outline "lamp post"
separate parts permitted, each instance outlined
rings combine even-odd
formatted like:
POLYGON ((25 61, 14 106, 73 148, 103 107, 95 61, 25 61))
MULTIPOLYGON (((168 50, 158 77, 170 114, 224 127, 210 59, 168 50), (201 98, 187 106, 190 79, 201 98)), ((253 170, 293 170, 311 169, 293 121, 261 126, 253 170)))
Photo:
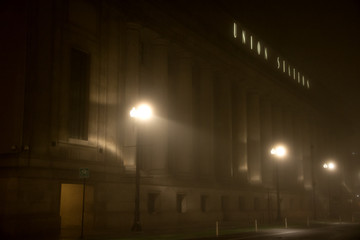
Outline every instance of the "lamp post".
MULTIPOLYGON (((139 162, 140 164, 139 153, 139 146, 138 142, 136 147, 136 151, 135 176, 135 201, 134 218, 134 222, 132 227, 131 230, 135 232, 138 232, 142 230, 140 222, 140 171, 139 162)), ((151 109, 148 105, 143 104, 137 107, 133 107, 131 111, 130 112, 130 117, 134 118, 136 121, 136 126, 138 121, 145 121, 151 118, 152 114, 152 110, 151 109)), ((139 139, 138 134, 136 131, 137 137, 137 142, 139 139)))
MULTIPOLYGON (((326 171, 330 172, 335 170, 336 168, 336 166, 334 162, 330 161, 323 163, 323 167, 326 171)), ((330 186, 330 176, 328 176, 328 217, 330 217, 330 205, 331 201, 330 186)))
MULTIPOLYGON (((275 166, 276 184, 276 188, 277 206, 277 221, 281 221, 281 215, 280 204, 280 200, 279 181, 278 164, 278 160, 276 161, 275 162, 275 166)), ((285 147, 281 145, 280 145, 273 147, 270 152, 273 156, 279 159, 281 159, 285 157, 287 151, 285 147)))
POLYGON ((317 218, 316 200, 316 184, 315 180, 314 165, 314 147, 311 143, 310 149, 311 167, 311 171, 312 187, 312 191, 313 209, 313 219, 316 220, 317 218))

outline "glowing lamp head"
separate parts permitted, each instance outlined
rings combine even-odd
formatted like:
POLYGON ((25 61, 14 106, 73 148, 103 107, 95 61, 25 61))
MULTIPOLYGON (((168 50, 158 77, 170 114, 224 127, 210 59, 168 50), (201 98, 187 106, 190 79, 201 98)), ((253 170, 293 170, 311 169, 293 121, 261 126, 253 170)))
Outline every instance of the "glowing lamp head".
POLYGON ((277 156, 277 157, 281 158, 285 156, 286 156, 287 151, 285 147, 281 145, 280 145, 278 146, 277 146, 271 149, 270 153, 273 155, 277 156))
POLYGON ((323 168, 329 170, 334 170, 336 167, 334 163, 332 162, 328 162, 323 164, 323 168))
POLYGON ((148 120, 152 115, 152 111, 151 107, 145 104, 143 104, 137 107, 133 107, 131 111, 130 110, 130 115, 133 119, 134 118, 142 120, 148 120))

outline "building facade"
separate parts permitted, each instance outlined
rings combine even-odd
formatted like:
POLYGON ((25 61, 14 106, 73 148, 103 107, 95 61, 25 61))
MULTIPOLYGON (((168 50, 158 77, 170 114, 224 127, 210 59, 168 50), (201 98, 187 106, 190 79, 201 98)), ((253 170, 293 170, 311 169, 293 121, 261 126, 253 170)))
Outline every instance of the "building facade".
POLYGON ((19 7, 16 3, 8 4, 4 16, 16 30, 8 29, 7 50, 8 68, 3 72, 6 83, 2 93, 5 110, 1 146, 0 188, 2 197, 0 227, 3 235, 47 233, 59 233, 61 229, 72 228, 80 229, 84 206, 84 231, 108 230, 129 232, 134 221, 136 157, 140 161, 140 221, 143 229, 155 229, 195 225, 212 225, 216 221, 234 221, 246 225, 254 221, 271 222, 276 219, 276 177, 280 180, 281 216, 296 221, 303 221, 314 216, 314 186, 320 186, 315 194, 317 217, 326 217, 328 205, 326 188, 315 184, 325 178, 317 169, 328 148, 335 154, 338 139, 326 112, 320 111, 312 97, 316 89, 311 80, 249 31, 223 12, 212 15, 213 7, 202 7, 204 14, 183 16, 157 1, 129 1, 41 0, 29 1, 19 7), (130 109, 145 101, 152 106, 154 116, 147 122, 135 122, 129 115, 130 109), (288 156, 280 162, 270 155, 271 147, 280 142, 288 147, 288 156), (278 166, 277 177, 274 165, 278 166))

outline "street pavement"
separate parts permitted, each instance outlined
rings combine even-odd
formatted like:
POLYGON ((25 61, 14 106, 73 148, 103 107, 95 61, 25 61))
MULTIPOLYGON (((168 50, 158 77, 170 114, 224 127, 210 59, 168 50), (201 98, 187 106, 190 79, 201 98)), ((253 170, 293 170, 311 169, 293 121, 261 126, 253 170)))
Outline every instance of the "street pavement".
MULTIPOLYGON (((310 227, 302 226, 298 226, 294 228, 277 227, 273 227, 269 226, 265 228, 259 228, 257 233, 254 228, 234 228, 220 229, 218 236, 216 236, 215 229, 195 229, 179 231, 153 232, 149 231, 145 231, 137 233, 128 233, 124 234, 118 233, 108 234, 103 234, 99 233, 95 234, 85 234, 83 239, 94 240, 135 240, 139 239, 152 240, 164 239, 179 240, 247 240, 245 239, 254 240, 328 240, 360 240, 360 223, 344 223, 314 222, 310 227)), ((76 240, 81 239, 79 235, 68 233, 69 234, 64 234, 55 240, 76 240)))
POLYGON ((340 223, 332 224, 320 226, 313 228, 287 228, 289 229, 279 228, 261 230, 255 233, 253 232, 224 235, 216 237, 194 238, 191 240, 200 239, 206 240, 204 239, 231 240, 244 240, 248 239, 255 240, 360 240, 360 224, 340 223))

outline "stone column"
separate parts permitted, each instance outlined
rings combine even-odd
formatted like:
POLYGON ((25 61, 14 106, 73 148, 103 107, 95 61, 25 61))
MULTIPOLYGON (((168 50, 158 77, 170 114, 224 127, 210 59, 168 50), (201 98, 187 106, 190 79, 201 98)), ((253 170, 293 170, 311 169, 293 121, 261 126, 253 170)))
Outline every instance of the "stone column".
POLYGON ((213 150, 214 152, 213 143, 214 139, 213 132, 214 119, 213 118, 213 82, 214 78, 212 70, 209 66, 201 66, 199 76, 199 91, 194 95, 198 95, 198 104, 199 108, 198 117, 198 122, 199 130, 197 134, 198 142, 198 159, 195 159, 195 161, 199 161, 198 167, 200 178, 211 179, 214 175, 214 163, 213 150))
POLYGON ((311 168, 311 162, 310 149, 311 145, 310 140, 310 127, 309 122, 307 117, 303 117, 305 118, 302 118, 302 137, 303 135, 302 142, 302 147, 303 157, 302 161, 303 163, 304 181, 304 185, 305 189, 311 189, 312 187, 311 168))
POLYGON ((221 76, 216 79, 214 87, 214 139, 215 137, 214 145, 215 169, 216 175, 219 180, 223 180, 233 177, 232 154, 232 140, 231 117, 231 99, 230 82, 226 77, 221 76))
POLYGON ((300 114, 296 114, 295 116, 294 123, 294 146, 293 151, 295 164, 297 168, 297 179, 299 183, 303 183, 304 179, 303 157, 303 144, 302 137, 303 139, 302 132, 303 134, 302 125, 302 120, 300 114))
POLYGON ((274 186, 273 177, 273 160, 270 153, 272 146, 273 142, 272 135, 272 107, 270 99, 263 97, 260 102, 261 108, 260 120, 261 130, 261 144, 262 176, 262 180, 265 187, 269 188, 274 186))
POLYGON ((261 174, 261 165, 260 142, 260 116, 259 105, 260 107, 259 99, 259 95, 256 93, 248 93, 247 116, 247 124, 248 128, 247 143, 248 155, 249 177, 249 181, 252 183, 262 183, 261 174))
POLYGON ((170 110, 171 112, 171 131, 170 142, 171 168, 172 172, 179 176, 189 177, 194 170, 193 156, 192 151, 193 146, 192 135, 193 116, 192 99, 192 64, 190 55, 184 51, 178 50, 173 68, 173 74, 170 79, 172 96, 171 97, 172 105, 170 110))
MULTIPOLYGON (((118 160, 119 152, 119 148, 118 143, 120 142, 118 134, 119 134, 118 128, 119 124, 118 100, 120 95, 119 90, 119 73, 120 69, 119 66, 121 63, 118 52, 119 52, 119 40, 120 36, 119 28, 119 24, 117 20, 115 10, 108 9, 109 19, 102 24, 107 24, 106 38, 104 40, 103 44, 105 51, 103 51, 103 58, 106 59, 105 64, 101 66, 105 69, 102 70, 103 74, 107 74, 106 78, 107 78, 106 94, 104 94, 106 97, 106 103, 108 104, 102 107, 106 110, 106 116, 104 116, 106 122, 103 127, 104 127, 106 141, 104 141, 105 147, 105 155, 104 159, 112 161, 118 160)), ((103 81, 105 82, 105 78, 103 81)))
POLYGON ((278 105, 278 103, 273 103, 272 108, 272 118, 273 136, 273 146, 276 144, 284 141, 283 136, 283 121, 282 110, 281 106, 278 105))
POLYGON ((283 113, 283 125, 284 130, 283 132, 284 138, 284 142, 290 150, 290 152, 293 146, 293 113, 290 108, 286 108, 283 113))
POLYGON ((246 92, 245 87, 241 84, 234 84, 232 90, 232 109, 233 115, 232 117, 233 121, 232 126, 233 124, 233 146, 237 146, 233 148, 233 155, 234 177, 247 177, 248 166, 247 151, 247 103, 246 92))
POLYGON ((315 185, 316 188, 316 183, 318 182, 319 170, 324 170, 322 169, 321 168, 321 159, 323 159, 319 156, 320 148, 320 134, 321 136, 320 130, 321 128, 318 122, 317 123, 317 118, 313 117, 315 118, 311 118, 310 123, 311 121, 310 128, 310 164, 309 162, 311 169, 311 181, 313 189, 315 185))
POLYGON ((139 84, 140 62, 140 35, 139 31, 140 27, 138 24, 132 23, 127 24, 126 38, 125 61, 125 96, 124 119, 124 123, 125 127, 124 132, 125 135, 124 140, 124 163, 125 167, 131 166, 135 166, 136 153, 137 137, 135 125, 134 120, 130 118, 129 113, 132 107, 133 107, 137 104, 139 91, 139 84))
POLYGON ((296 177, 297 173, 296 163, 295 161, 296 157, 293 150, 294 150, 294 145, 293 138, 294 140, 293 127, 293 113, 292 108, 288 107, 284 109, 283 116, 283 125, 284 143, 286 146, 288 150, 287 151, 288 153, 286 159, 283 163, 285 171, 284 170, 282 174, 287 181, 284 182, 284 186, 290 187, 294 187, 296 185, 297 179, 296 177))
POLYGON ((154 174, 163 174, 167 172, 168 168, 168 43, 166 40, 157 38, 154 42, 152 52, 153 52, 152 61, 152 89, 151 93, 152 105, 154 112, 154 117, 151 130, 150 128, 151 143, 152 147, 151 170, 154 174))

